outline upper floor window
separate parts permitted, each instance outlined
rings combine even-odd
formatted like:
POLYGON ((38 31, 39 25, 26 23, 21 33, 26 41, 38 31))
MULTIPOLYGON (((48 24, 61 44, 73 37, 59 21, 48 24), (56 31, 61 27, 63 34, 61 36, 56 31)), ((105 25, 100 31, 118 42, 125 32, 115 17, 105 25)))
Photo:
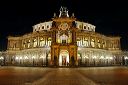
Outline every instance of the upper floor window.
POLYGON ((28 40, 28 48, 30 48, 30 40, 28 40))
POLYGON ((49 25, 47 25, 47 28, 49 28, 49 25))
POLYGON ((95 40, 93 39, 91 39, 91 46, 94 47, 95 47, 95 40))
POLYGON ((100 40, 98 40, 97 42, 99 49, 101 47, 100 40))
POLYGON ((44 29, 44 26, 42 26, 42 29, 44 29))
POLYGON ((88 44, 88 39, 86 38, 84 38, 83 45, 87 47, 88 47, 89 43, 88 44))
POLYGON ((51 46, 51 38, 48 38, 48 46, 51 46))
POLYGON ((37 39, 34 39, 33 42, 33 47, 36 47, 37 45, 37 39))
POLYGON ((45 45, 45 41, 44 38, 40 38, 40 46, 44 46, 45 45))
POLYGON ((102 48, 105 48, 105 41, 103 39, 102 44, 102 48))
POLYGON ((86 29, 86 26, 84 26, 84 29, 86 29))
POLYGON ((64 34, 60 36, 61 42, 62 43, 67 43, 68 37, 68 36, 64 34))

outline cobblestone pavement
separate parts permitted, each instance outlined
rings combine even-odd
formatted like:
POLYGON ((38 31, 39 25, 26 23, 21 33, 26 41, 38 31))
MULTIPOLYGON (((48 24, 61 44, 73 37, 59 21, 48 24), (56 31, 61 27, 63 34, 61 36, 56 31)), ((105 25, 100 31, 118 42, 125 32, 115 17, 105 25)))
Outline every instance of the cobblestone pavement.
POLYGON ((94 67, 76 68, 52 68, 34 67, 0 67, 0 85, 128 85, 128 67, 94 67))
POLYGON ((80 74, 77 70, 78 69, 63 68, 59 68, 54 70, 50 73, 46 76, 46 77, 34 82, 32 85, 98 85, 96 83, 80 74))

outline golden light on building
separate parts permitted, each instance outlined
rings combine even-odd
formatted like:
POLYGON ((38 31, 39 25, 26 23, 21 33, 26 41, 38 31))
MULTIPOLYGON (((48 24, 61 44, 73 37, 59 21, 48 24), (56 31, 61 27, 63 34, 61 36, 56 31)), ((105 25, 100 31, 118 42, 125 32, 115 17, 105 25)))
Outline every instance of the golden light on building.
MULTIPOLYGON (((54 16, 51 21, 46 22, 42 22, 33 26, 33 32, 18 37, 8 36, 8 42, 6 54, 6 64, 10 65, 29 66, 98 66, 113 65, 120 64, 121 61, 122 63, 122 57, 120 56, 121 52, 120 45, 120 37, 107 36, 100 34, 96 32, 95 31, 96 26, 93 25, 88 23, 79 21, 75 18, 74 14, 71 16, 69 16, 68 11, 66 7, 61 7, 59 16, 54 15, 54 16)), ((2 60, 1 56, 0 60, 2 60)))

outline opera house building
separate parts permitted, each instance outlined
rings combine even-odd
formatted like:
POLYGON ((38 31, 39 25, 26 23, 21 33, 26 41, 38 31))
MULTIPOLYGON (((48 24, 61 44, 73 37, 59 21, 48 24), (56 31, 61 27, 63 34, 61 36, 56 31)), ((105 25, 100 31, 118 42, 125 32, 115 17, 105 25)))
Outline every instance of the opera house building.
POLYGON ((43 66, 54 67, 58 67, 65 66, 63 67, 82 66, 106 66, 121 65, 122 63, 122 53, 120 43, 120 38, 122 37, 116 36, 106 36, 102 34, 95 32, 96 26, 92 25, 92 24, 81 21, 78 21, 76 17, 72 14, 73 15, 69 16, 68 11, 66 7, 62 7, 61 6, 59 16, 54 13, 54 17, 50 20, 52 21, 42 22, 37 24, 33 26, 33 32, 25 34, 21 36, 8 36, 8 40, 7 49, 5 52, 1 52, 0 55, 0 63, 5 65, 18 66, 43 66))

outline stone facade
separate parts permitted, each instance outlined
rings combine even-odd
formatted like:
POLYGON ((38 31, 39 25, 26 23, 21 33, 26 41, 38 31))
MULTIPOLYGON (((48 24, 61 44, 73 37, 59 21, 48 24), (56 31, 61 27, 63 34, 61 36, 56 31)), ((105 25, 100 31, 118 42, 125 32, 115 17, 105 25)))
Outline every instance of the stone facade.
POLYGON ((122 61, 120 41, 120 37, 119 36, 113 37, 115 36, 107 36, 100 34, 96 32, 95 31, 96 26, 93 25, 88 23, 79 21, 75 18, 74 14, 73 13, 71 17, 69 17, 67 8, 63 7, 61 7, 59 16, 55 16, 57 15, 55 13, 54 16, 51 21, 40 23, 33 26, 33 32, 16 37, 12 36, 8 36, 8 43, 4 58, 1 53, 0 60, 4 60, 4 64, 8 65, 29 66, 98 66, 117 65, 121 65, 122 61))

